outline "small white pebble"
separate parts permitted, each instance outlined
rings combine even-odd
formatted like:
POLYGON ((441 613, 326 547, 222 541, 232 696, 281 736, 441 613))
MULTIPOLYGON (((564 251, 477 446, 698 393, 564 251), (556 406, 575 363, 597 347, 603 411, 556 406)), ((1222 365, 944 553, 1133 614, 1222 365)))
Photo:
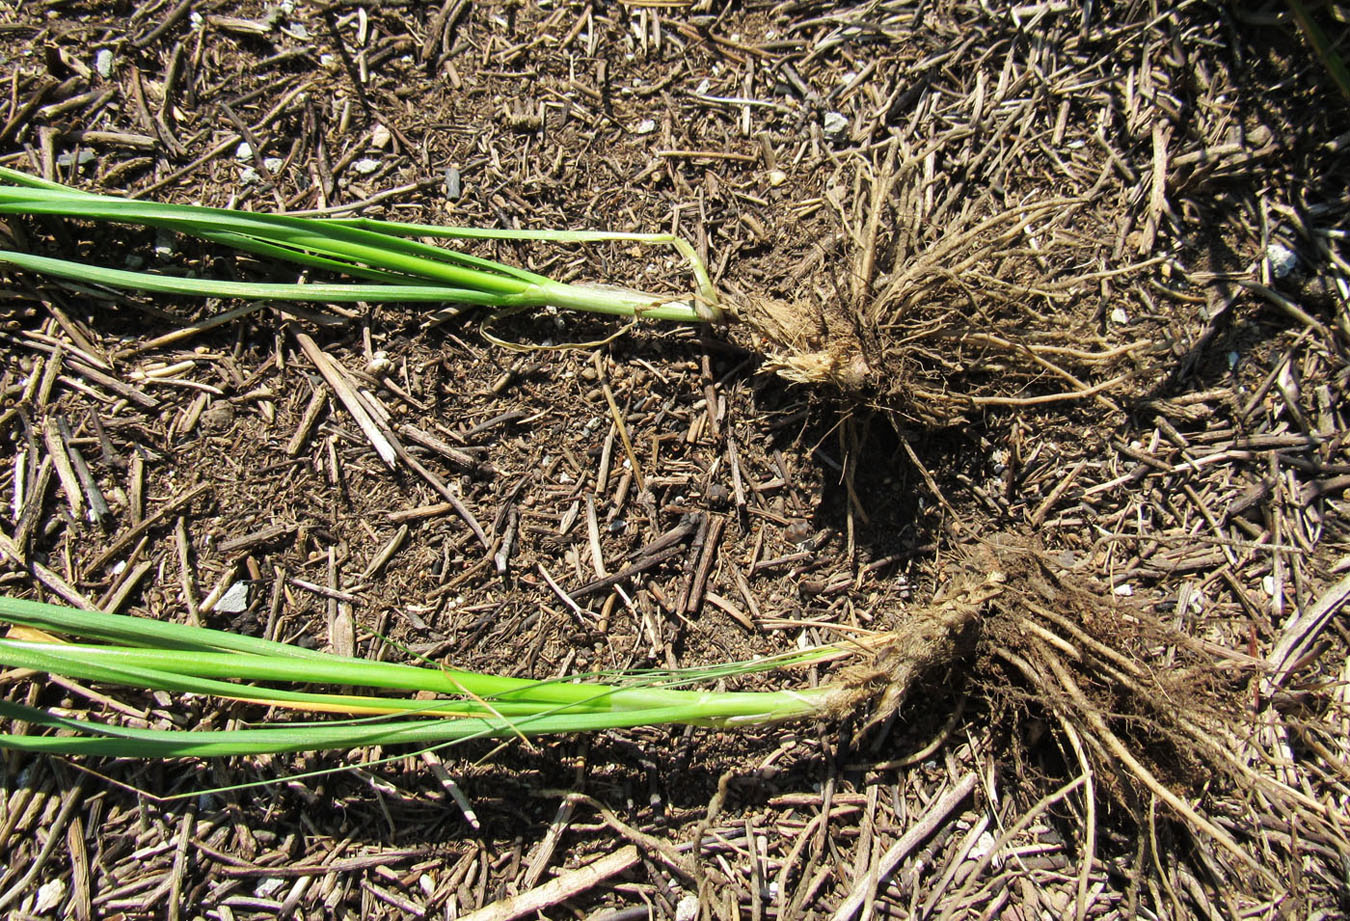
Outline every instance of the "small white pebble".
POLYGON ((100 49, 95 56, 95 68, 101 78, 108 79, 112 73, 114 60, 112 51, 108 49, 100 49))
POLYGON ((242 168, 239 177, 239 181, 244 184, 254 184, 260 181, 261 178, 258 172, 252 166, 242 168))
POLYGON ((1123 583, 1114 587, 1113 591, 1115 595, 1123 597, 1131 597, 1134 593, 1131 583, 1123 583))
POLYGON ((635 132, 640 135, 644 135, 649 134, 655 131, 657 126, 653 119, 645 119, 636 127, 635 132))
POLYGON ((388 146, 392 138, 392 135, 388 127, 383 124, 376 124, 371 133, 370 145, 376 149, 383 149, 388 146))
POLYGON ((777 169, 773 169, 768 172, 767 177, 770 186, 775 188, 783 184, 787 180, 788 176, 784 171, 777 169))
POLYGON ((1282 279, 1288 276, 1295 268, 1299 260, 1297 254, 1281 243, 1273 242, 1266 249, 1265 257, 1269 264, 1272 277, 1276 279, 1282 279))
POLYGON ((249 597, 249 582, 241 580, 233 583, 215 605, 215 611, 222 613, 241 613, 247 609, 249 597))
POLYGON ((387 374, 393 369, 394 365, 387 352, 382 350, 374 352, 371 356, 366 369, 369 374, 376 376, 387 374))
POLYGON ((156 240, 154 248, 154 252, 158 255, 163 256, 168 256, 173 255, 176 251, 176 241, 173 233, 164 229, 160 229, 156 231, 156 240))
POLYGON ((993 835, 986 829, 977 839, 975 843, 972 847, 969 855, 971 859, 977 860, 981 859, 992 851, 996 841, 993 835))
POLYGON ((80 149, 75 155, 67 151, 58 155, 56 161, 58 166, 69 167, 73 165, 80 166, 84 166, 96 159, 94 152, 86 149, 80 149))
POLYGON ((1111 311, 1110 318, 1112 322, 1123 325, 1129 323, 1129 315, 1123 307, 1117 306, 1111 311))
POLYGON ((275 877, 265 877, 258 882, 255 888, 255 895, 261 898, 267 898, 278 892, 284 887, 285 883, 283 879, 275 877))
POLYGON ((245 160, 251 158, 253 152, 249 143, 245 141, 239 143, 236 149, 235 154, 236 159, 245 160))
POLYGON ((33 914, 43 914, 57 907, 64 900, 66 892, 66 884, 62 878, 57 877, 41 885, 38 890, 35 902, 32 909, 33 914))
POLYGON ((284 159, 277 157, 268 157, 263 160, 264 164, 269 171, 275 172, 281 169, 284 164, 284 159))
POLYGON ((372 158, 362 158, 355 161, 352 165, 353 169, 359 174, 364 175, 368 175, 375 172, 380 166, 380 161, 372 158))
POLYGON ((844 134, 849 129, 849 120, 841 113, 833 111, 826 113, 823 119, 822 127, 825 134, 831 137, 838 137, 844 134))
POLYGON ((695 921, 699 916, 699 901, 697 896, 692 894, 687 894, 678 901, 676 908, 676 921, 695 921))
POLYGON ((1265 575, 1262 580, 1262 586, 1263 590, 1268 596, 1273 597, 1276 595, 1276 586, 1274 578, 1270 575, 1265 575))

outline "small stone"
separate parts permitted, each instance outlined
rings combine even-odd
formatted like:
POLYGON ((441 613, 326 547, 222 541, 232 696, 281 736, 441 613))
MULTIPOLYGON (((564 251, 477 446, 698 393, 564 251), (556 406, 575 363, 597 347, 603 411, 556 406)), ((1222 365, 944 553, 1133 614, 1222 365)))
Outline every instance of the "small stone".
POLYGON ((352 165, 353 169, 360 175, 368 175, 374 173, 381 165, 379 160, 371 158, 362 158, 355 161, 352 165))
POLYGON ((1110 312, 1110 318, 1113 323, 1124 325, 1129 323, 1129 318, 1128 314, 1123 307, 1117 306, 1110 312))
POLYGON ((990 832, 986 830, 980 834, 969 852, 970 859, 977 860, 983 859, 987 855, 992 852, 997 840, 990 832))
POLYGON ((372 130, 370 142, 371 147, 381 150, 385 149, 390 143, 392 135, 389 129, 383 124, 377 124, 372 130))
POLYGON ((244 184, 256 184, 262 179, 257 170, 251 167, 244 167, 241 171, 239 177, 240 182, 244 184))
POLYGON ((220 432, 229 428, 234 422, 236 415, 236 411, 232 403, 226 402, 215 402, 202 413, 200 420, 203 429, 208 432, 220 432))
POLYGON ((381 350, 373 353, 367 365, 366 372, 373 376, 381 376, 389 373, 393 368, 393 363, 386 351, 381 350))
POLYGON ((101 49, 96 53, 95 60, 95 68, 101 78, 108 79, 112 73, 114 60, 112 51, 108 49, 101 49))
POLYGON ((447 167, 445 174, 446 195, 448 199, 452 201, 456 201, 462 196, 462 184, 460 172, 456 167, 447 167))
POLYGON ((57 907, 64 900, 66 892, 66 884, 62 878, 57 877, 39 887, 32 910, 34 914, 43 914, 57 907))
POLYGON ((268 170, 275 173, 282 168, 285 162, 283 158, 275 157, 268 157, 263 160, 264 164, 268 170))
POLYGON ((245 612, 248 607, 250 586, 248 582, 243 580, 233 583, 215 605, 215 610, 220 613, 235 614, 245 612))
POLYGON ((676 908, 676 921, 695 921, 699 916, 699 900, 697 896, 693 894, 687 894, 678 901, 676 908))
POLYGON ((1113 593, 1118 596, 1123 597, 1131 597, 1134 593, 1133 586, 1129 583, 1121 583, 1113 588, 1113 593))
POLYGON ((636 127, 635 132, 640 135, 644 135, 649 134, 655 131, 657 126, 653 119, 645 119, 636 127))
POLYGON ((1265 258, 1269 265, 1271 276, 1276 279, 1282 279, 1288 276, 1297 266, 1299 260, 1297 254, 1281 243, 1273 242, 1266 249, 1265 258))
POLYGON ((69 152, 64 152, 58 155, 56 159, 57 165, 64 167, 69 167, 73 165, 79 166, 83 166, 95 160, 96 156, 92 150, 82 149, 73 155, 69 152))
POLYGON ((849 126, 849 122, 848 118, 839 112, 832 111, 825 114, 822 127, 825 134, 832 138, 837 138, 845 134, 848 130, 849 126))
POLYGON ((779 169, 773 169, 768 172, 767 177, 769 185, 775 188, 782 185, 786 181, 788 177, 786 173, 779 169))
POLYGON ((247 160, 251 158, 253 153, 251 146, 248 142, 244 141, 239 143, 235 152, 235 158, 239 160, 247 160))
POLYGON ((277 893, 285 886, 285 881, 277 877, 265 877, 258 882, 255 887, 255 895, 262 898, 268 898, 277 893))

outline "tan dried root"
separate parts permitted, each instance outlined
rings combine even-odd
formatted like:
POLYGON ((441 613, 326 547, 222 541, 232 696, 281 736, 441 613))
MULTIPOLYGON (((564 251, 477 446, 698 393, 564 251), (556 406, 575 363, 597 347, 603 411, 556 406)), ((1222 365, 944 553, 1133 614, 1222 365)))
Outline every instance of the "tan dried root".
POLYGON ((1113 596, 1109 591, 1056 576, 1033 551, 1005 546, 993 551, 1009 577, 1004 589, 990 604, 983 623, 983 675, 990 698, 1016 708, 1030 704, 1047 710, 1063 724, 1074 748, 1091 752, 1101 792, 1135 812, 1139 803, 1161 802, 1195 837, 1211 863, 1233 880, 1258 881, 1273 895, 1285 888, 1272 858, 1297 863, 1299 847, 1316 847, 1350 858, 1350 824, 1342 814, 1297 788, 1253 769, 1241 755, 1257 726, 1248 686, 1258 675, 1225 673, 1202 648, 1154 619, 1144 605, 1113 596), (1176 647, 1178 662, 1164 669, 1154 668, 1159 649, 1176 647), (1271 833, 1271 816, 1301 839, 1271 833), (1012 667, 1012 674, 1001 678, 1000 662, 1012 667))
MULTIPOLYGON (((1055 572, 1025 544, 986 545, 961 562, 954 592, 933 604, 906 612, 895 632, 868 640, 867 660, 844 673, 840 708, 859 707, 875 700, 870 724, 892 715, 920 676, 933 673, 977 649, 986 696, 995 710, 1044 710, 1056 720, 1083 773, 1072 787, 1083 786, 1086 851, 1095 850, 1097 798, 1104 798, 1142 817, 1140 804, 1158 802, 1195 837, 1209 864, 1233 880, 1257 882, 1273 896, 1285 888, 1271 859, 1297 860, 1298 847, 1314 847, 1350 858, 1350 820, 1295 786, 1256 771, 1244 758, 1248 738, 1257 731, 1248 685, 1260 676, 1224 671, 1202 648, 1153 618, 1144 605, 1055 572), (1177 662, 1165 669, 1154 669, 1159 649, 1179 649, 1177 662), (1298 838, 1269 829, 1272 816, 1298 838)), ((1086 876, 1080 874, 1079 911, 1083 907, 1086 876)))
POLYGON ((867 653, 861 661, 840 674, 838 683, 852 692, 838 699, 841 716, 865 705, 873 707, 867 725, 873 725, 893 715, 917 680, 934 670, 951 664, 974 649, 981 620, 989 603, 1003 591, 1004 576, 997 571, 979 579, 973 578, 946 597, 926 606, 904 612, 901 623, 890 632, 860 641, 867 653))
POLYGON ((764 356, 763 369, 795 383, 831 386, 846 394, 857 394, 867 388, 874 374, 864 355, 858 320, 841 303, 818 304, 807 301, 790 303, 770 298, 748 298, 728 308, 749 338, 744 345, 764 356))
POLYGON ((797 383, 824 385, 877 402, 906 421, 938 427, 958 423, 987 408, 1091 399, 1114 410, 1109 394, 1132 380, 1131 365, 1151 344, 1144 339, 1112 343, 1104 334, 1113 280, 1135 274, 1142 266, 1107 267, 1102 230, 1094 234, 1085 201, 1048 196, 1007 204, 986 196, 944 224, 941 233, 916 232, 910 210, 921 197, 922 174, 892 158, 877 168, 862 168, 871 192, 851 220, 852 258, 842 272, 854 283, 827 285, 795 295, 793 302, 750 298, 730 308, 746 346, 766 356, 765 368, 797 383))

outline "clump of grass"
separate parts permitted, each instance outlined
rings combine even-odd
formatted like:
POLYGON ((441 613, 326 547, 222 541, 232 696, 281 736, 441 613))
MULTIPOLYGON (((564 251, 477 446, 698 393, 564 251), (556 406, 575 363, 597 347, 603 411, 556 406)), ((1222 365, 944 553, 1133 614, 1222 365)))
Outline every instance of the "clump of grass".
POLYGON ((361 218, 314 218, 142 201, 84 192, 0 166, 0 214, 41 215, 140 225, 179 233, 265 257, 357 278, 359 282, 330 284, 236 282, 124 270, 0 249, 0 263, 73 281, 155 293, 305 302, 456 303, 505 310, 552 306, 604 314, 685 322, 708 322, 723 316, 705 267, 687 242, 673 235, 576 231, 505 231, 398 223, 361 218), (671 245, 689 261, 699 288, 698 298, 684 300, 611 286, 564 284, 527 270, 423 242, 416 237, 451 239, 530 239, 565 243, 619 241, 671 245))
POLYGON ((480 306, 501 314, 545 306, 664 321, 725 324, 732 338, 765 357, 764 367, 790 380, 873 401, 903 419, 933 426, 948 425, 992 408, 1094 398, 1128 380, 1129 374, 1101 379, 1145 343, 1112 347, 1092 330, 1091 313, 1074 307, 1083 293, 1114 272, 1087 273, 1073 267, 1079 257, 1061 225, 1081 202, 1054 200, 965 212, 922 249, 914 250, 889 213, 891 192, 910 173, 899 166, 875 180, 870 213, 852 235, 860 242, 849 272, 855 283, 842 297, 820 298, 808 293, 790 302, 748 295, 723 304, 693 247, 674 235, 550 230, 521 231, 444 227, 356 218, 315 218, 158 203, 87 193, 0 167, 0 214, 47 216, 141 225, 179 233, 276 260, 357 279, 339 283, 233 282, 100 267, 77 261, 0 249, 0 264, 80 282, 148 292, 288 301, 454 303, 480 306), (693 297, 677 298, 597 285, 564 284, 532 272, 418 240, 523 239, 557 242, 626 241, 674 246, 688 261, 696 281, 693 297))
POLYGON ((455 668, 362 660, 206 628, 0 596, 0 621, 15 625, 0 642, 0 666, 98 683, 255 703, 308 717, 339 714, 343 720, 280 722, 236 730, 148 729, 111 724, 0 700, 0 716, 45 731, 0 733, 0 748, 71 755, 154 757, 250 755, 398 744, 439 745, 486 737, 505 738, 672 724, 732 729, 802 718, 843 717, 876 699, 890 712, 924 669, 954 657, 958 636, 976 617, 975 606, 950 606, 913 618, 905 631, 761 660, 698 669, 594 675, 562 680, 533 680, 492 675, 455 668), (847 656, 861 656, 860 662, 827 685, 778 691, 717 691, 692 687, 783 666, 822 662, 847 656), (312 690, 316 684, 351 688, 338 693, 312 690))
POLYGON ((826 647, 782 658, 709 669, 610 676, 612 681, 528 680, 431 665, 401 664, 352 658, 206 628, 0 597, 0 619, 16 625, 0 643, 0 665, 94 682, 252 702, 307 715, 342 714, 354 720, 279 724, 235 730, 159 730, 110 725, 0 700, 0 716, 50 730, 47 734, 0 734, 0 747, 48 753, 144 757, 245 755, 403 743, 431 745, 482 737, 530 736, 645 725, 678 724, 721 727, 758 724, 826 713, 839 706, 850 693, 839 686, 772 692, 722 692, 690 689, 687 685, 845 654, 841 647, 826 647), (340 693, 308 690, 316 684, 358 689, 340 693))

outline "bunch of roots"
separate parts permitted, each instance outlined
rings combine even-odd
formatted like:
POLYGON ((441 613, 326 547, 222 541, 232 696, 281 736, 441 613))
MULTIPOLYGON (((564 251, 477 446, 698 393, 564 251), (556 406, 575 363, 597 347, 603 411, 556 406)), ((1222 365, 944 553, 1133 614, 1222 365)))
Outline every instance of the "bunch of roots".
POLYGON ((1058 792, 1080 798, 1085 869, 1093 860, 1100 808, 1129 817, 1137 835, 1155 853, 1161 823, 1187 834, 1217 877, 1274 894, 1287 889, 1281 873, 1298 865, 1300 848, 1312 847, 1350 861, 1350 827, 1340 812, 1261 768, 1263 732, 1282 731, 1270 709, 1252 706, 1261 675, 1254 660, 1216 659, 1212 650, 1159 620, 1145 604, 1120 596, 1080 575, 1062 572, 1026 541, 1006 539, 987 542, 955 561, 958 575, 933 603, 904 613, 889 642, 880 644, 870 664, 855 667, 851 678, 879 702, 872 721, 892 715, 920 675, 973 659, 974 684, 1006 733, 1004 743, 1011 758, 1025 757, 1029 720, 1046 725, 1062 752, 1068 774, 1077 778, 1058 792))
POLYGON ((847 227, 846 283, 824 290, 804 290, 791 301, 745 296, 731 307, 744 346, 765 356, 765 368, 797 383, 823 385, 883 407, 904 423, 940 427, 966 421, 991 408, 1090 400, 1115 408, 1110 395, 1126 388, 1149 351, 1150 341, 1132 332, 1116 333, 1110 319, 1129 297, 1127 283, 1145 267, 1137 264, 1113 265, 1111 240, 1086 200, 1061 198, 1040 189, 1028 190, 1020 201, 987 194, 934 216, 922 206, 929 185, 915 161, 898 162, 894 145, 884 163, 860 166, 854 208, 841 210, 840 219, 847 227))

